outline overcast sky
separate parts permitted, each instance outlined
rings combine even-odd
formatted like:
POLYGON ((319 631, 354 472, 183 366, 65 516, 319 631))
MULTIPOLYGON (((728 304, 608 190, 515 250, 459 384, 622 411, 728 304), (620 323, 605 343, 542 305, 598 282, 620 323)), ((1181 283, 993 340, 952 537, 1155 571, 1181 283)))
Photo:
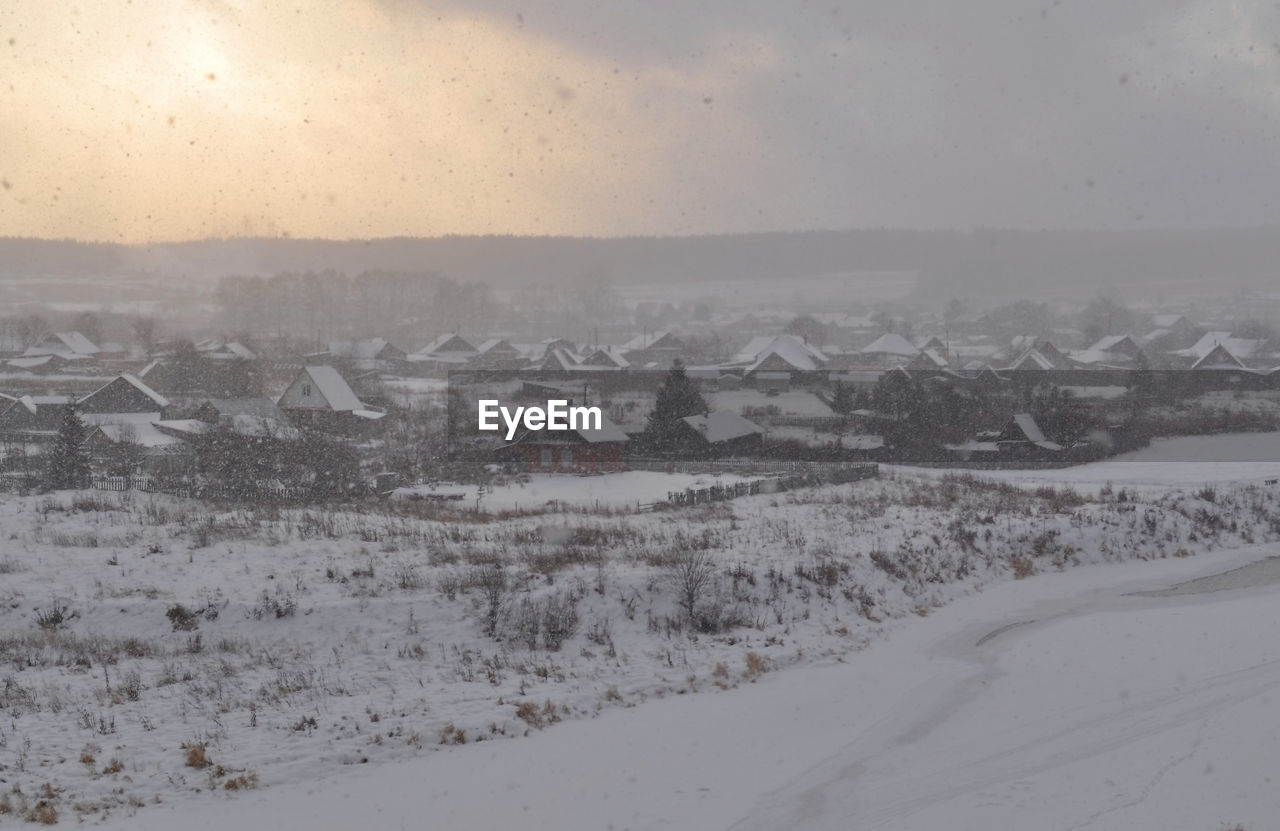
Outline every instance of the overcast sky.
POLYGON ((1122 227, 1280 224, 1280 8, 1273 2, 944 0, 840 3, 621 0, 246 2, 235 0, 5 0, 0 14, 0 233, 135 242, 240 235, 356 238, 454 233, 672 234, 825 228, 1122 227))

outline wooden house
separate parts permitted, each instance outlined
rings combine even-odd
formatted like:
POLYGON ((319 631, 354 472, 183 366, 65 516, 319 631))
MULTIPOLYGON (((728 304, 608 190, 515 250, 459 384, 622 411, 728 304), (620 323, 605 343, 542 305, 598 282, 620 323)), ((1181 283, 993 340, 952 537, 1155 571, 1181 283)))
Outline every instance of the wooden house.
POLYGON ((624 469, 623 450, 629 438, 623 430, 602 414, 599 429, 582 429, 558 431, 528 431, 499 451, 500 457, 518 463, 526 472, 589 474, 616 472, 624 469))

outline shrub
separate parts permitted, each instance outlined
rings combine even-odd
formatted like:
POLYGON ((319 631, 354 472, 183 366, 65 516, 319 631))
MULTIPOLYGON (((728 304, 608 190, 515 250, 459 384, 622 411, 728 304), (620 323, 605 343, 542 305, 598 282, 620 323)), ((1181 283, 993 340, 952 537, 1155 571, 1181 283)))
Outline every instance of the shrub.
POLYGON ((173 631, 192 631, 198 627, 198 613, 189 609, 182 604, 175 604, 166 611, 166 616, 171 623, 173 631))
POLYGON ((532 701, 525 701, 516 706, 515 715, 532 727, 540 729, 544 726, 540 709, 536 703, 532 701))
POLYGON ((55 603, 43 609, 36 610, 36 621, 40 628, 51 631, 55 630, 73 617, 75 613, 70 613, 67 606, 55 603))
POLYGON ((202 769, 208 767, 211 763, 207 755, 205 743, 198 743, 186 747, 185 766, 196 769, 202 769))
POLYGON ((51 801, 42 799, 33 807, 28 812, 26 816, 26 820, 32 823, 50 825, 54 825, 58 823, 58 813, 51 801))

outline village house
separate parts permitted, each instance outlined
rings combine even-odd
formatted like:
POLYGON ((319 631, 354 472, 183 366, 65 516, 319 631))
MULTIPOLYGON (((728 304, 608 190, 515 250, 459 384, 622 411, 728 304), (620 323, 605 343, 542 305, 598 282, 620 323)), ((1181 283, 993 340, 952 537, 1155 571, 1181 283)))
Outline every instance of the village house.
POLYGON ((328 355, 358 371, 386 371, 398 368, 406 362, 408 357, 406 351, 380 337, 354 341, 329 341, 328 346, 328 355))
POLYGON ((519 464, 526 472, 590 474, 616 472, 624 469, 623 450, 630 437, 603 413, 599 428, 579 426, 575 429, 559 431, 540 430, 526 432, 498 451, 498 458, 519 464))
POLYGON ((25 350, 24 356, 29 357, 48 355, 58 355, 67 358, 93 358, 101 351, 99 347, 78 331, 53 333, 43 338, 36 344, 25 350))
POLYGON ((621 345, 619 351, 632 366, 647 368, 664 368, 669 366, 684 353, 686 346, 682 339, 668 331, 655 331, 642 334, 621 345))
POLYGON ((692 458, 758 455, 763 443, 764 429, 736 412, 721 409, 680 419, 679 434, 673 438, 674 445, 680 448, 682 453, 692 458))
POLYGON ((387 413, 370 409, 363 403, 337 369, 327 366, 308 366, 301 370, 277 401, 278 407, 296 424, 340 432, 345 432, 380 421, 387 413))
POLYGON ((473 345, 456 333, 447 333, 439 336, 417 351, 406 356, 409 362, 425 364, 431 368, 442 370, 461 368, 481 353, 473 345))

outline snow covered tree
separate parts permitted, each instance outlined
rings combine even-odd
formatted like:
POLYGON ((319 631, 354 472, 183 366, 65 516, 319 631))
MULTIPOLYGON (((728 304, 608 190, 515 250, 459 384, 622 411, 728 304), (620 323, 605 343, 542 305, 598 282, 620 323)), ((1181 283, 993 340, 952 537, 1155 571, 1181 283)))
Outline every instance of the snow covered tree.
POLYGON ((677 439, 680 420, 688 416, 706 413, 709 407, 689 377, 682 362, 676 359, 657 395, 655 406, 649 417, 645 432, 645 441, 648 446, 657 451, 670 449, 673 441, 677 439))
POLYGON ((837 382, 832 399, 831 408, 837 415, 847 416, 857 408, 857 398, 854 388, 847 384, 837 382))
POLYGON ((63 418, 47 457, 46 466, 46 480, 49 487, 56 489, 66 489, 83 488, 89 485, 91 475, 88 452, 85 446, 89 430, 72 405, 67 405, 63 418))

